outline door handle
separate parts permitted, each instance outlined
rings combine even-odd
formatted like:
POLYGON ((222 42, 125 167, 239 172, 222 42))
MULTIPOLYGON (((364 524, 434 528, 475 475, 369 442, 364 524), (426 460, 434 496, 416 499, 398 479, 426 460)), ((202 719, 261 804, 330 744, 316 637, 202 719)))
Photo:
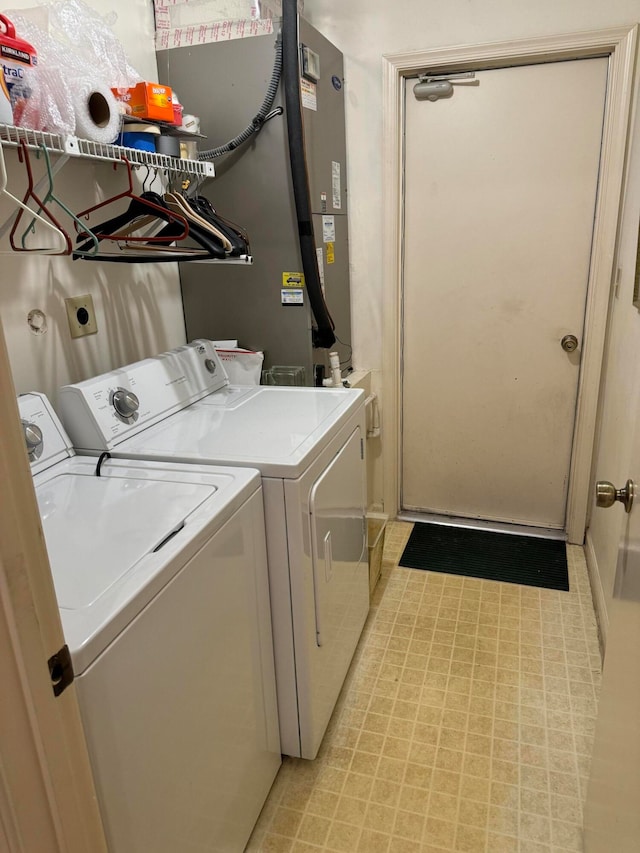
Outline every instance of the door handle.
MULTIPOLYGON (((316 642, 318 647, 323 646, 324 642, 323 625, 321 580, 317 571, 314 574, 315 619, 316 617, 316 642)), ((331 530, 325 534, 323 542, 324 546, 324 574, 326 584, 331 581, 333 569, 331 534, 331 530)))
POLYGON ((331 530, 325 535, 324 542, 325 575, 326 582, 329 583, 332 577, 333 571, 332 549, 331 530))
POLYGON ((617 501, 623 503, 626 513, 630 512, 633 504, 635 492, 635 486, 632 480, 628 479, 624 487, 620 489, 616 489, 614 485, 608 481, 598 481, 596 484, 596 506, 604 508, 608 508, 614 505, 617 501))
POLYGON ((578 340, 575 335, 567 334, 561 340, 561 346, 564 351, 570 353, 575 351, 578 347, 578 340))

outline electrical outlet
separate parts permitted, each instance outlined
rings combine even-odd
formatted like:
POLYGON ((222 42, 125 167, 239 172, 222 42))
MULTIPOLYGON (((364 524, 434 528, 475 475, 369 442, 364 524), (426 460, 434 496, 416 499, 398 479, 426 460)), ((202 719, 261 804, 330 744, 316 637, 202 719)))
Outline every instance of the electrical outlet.
POLYGON ((76 338, 97 333, 97 325, 92 296, 87 294, 81 296, 66 298, 65 303, 70 332, 72 338, 76 338))

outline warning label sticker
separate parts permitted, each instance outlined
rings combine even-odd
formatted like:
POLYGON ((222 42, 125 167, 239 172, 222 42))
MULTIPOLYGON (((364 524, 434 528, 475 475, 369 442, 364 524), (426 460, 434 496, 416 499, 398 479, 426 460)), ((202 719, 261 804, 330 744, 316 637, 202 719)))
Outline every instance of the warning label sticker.
POLYGON ((301 96, 302 107, 316 111, 317 111, 317 103, 316 84, 304 78, 300 78, 301 96))
POLYGON ((335 241, 335 216, 323 215, 322 219, 323 231, 323 243, 335 241))
POLYGON ((305 285, 305 278, 303 272, 282 272, 282 288, 303 288, 305 285))
POLYGON ((341 168, 340 163, 336 161, 332 161, 332 201, 334 209, 341 209, 341 168))
POLYGON ((322 292, 325 293, 324 263, 323 252, 322 246, 316 249, 318 269, 322 292))
POLYGON ((300 305, 304 304, 304 291, 301 289, 286 288, 281 290, 281 305, 300 305))

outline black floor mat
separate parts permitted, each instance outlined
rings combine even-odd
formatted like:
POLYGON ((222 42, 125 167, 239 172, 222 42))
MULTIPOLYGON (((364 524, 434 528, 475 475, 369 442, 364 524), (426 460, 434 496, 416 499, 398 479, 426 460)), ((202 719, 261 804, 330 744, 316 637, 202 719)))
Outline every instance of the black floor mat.
POLYGON ((565 544, 563 541, 427 523, 416 523, 400 560, 399 564, 404 567, 567 591, 569 586, 565 544))

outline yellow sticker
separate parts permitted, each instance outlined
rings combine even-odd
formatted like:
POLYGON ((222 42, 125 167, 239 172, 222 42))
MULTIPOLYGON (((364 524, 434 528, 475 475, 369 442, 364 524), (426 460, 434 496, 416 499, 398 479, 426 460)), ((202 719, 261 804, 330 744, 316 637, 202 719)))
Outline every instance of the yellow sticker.
POLYGON ((327 242, 326 247, 326 256, 327 264, 333 264, 335 261, 334 246, 334 242, 327 242))
POLYGON ((303 272, 282 272, 282 288, 301 288, 305 286, 305 278, 303 272))

